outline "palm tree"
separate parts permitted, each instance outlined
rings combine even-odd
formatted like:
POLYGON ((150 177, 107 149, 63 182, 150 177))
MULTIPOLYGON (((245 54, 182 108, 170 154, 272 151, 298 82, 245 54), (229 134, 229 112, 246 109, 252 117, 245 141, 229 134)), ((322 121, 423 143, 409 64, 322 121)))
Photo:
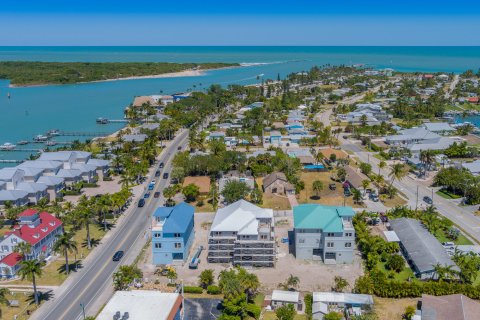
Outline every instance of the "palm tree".
POLYGON ((72 233, 64 232, 63 234, 59 235, 57 235, 57 239, 55 243, 54 244, 53 249, 55 252, 59 252, 64 254, 65 258, 65 265, 66 273, 68 276, 69 272, 69 268, 68 253, 74 253, 78 252, 77 244, 75 240, 73 240, 73 235, 72 233))
POLYGON ((387 163, 386 162, 382 160, 382 162, 381 160, 378 166, 379 170, 378 171, 378 175, 381 175, 381 170, 385 168, 387 165, 387 163))
POLYGON ((20 262, 20 268, 18 272, 22 280, 27 279, 32 281, 33 286, 35 302, 38 306, 39 302, 36 284, 36 277, 40 277, 43 271, 42 268, 44 266, 44 262, 42 262, 36 259, 30 260, 24 260, 20 262))
POLYGON ((362 186, 364 190, 364 195, 366 195, 366 191, 370 184, 370 180, 366 179, 362 180, 362 186))
POLYGON ((407 171, 405 165, 400 163, 395 163, 397 164, 394 164, 388 176, 392 178, 390 186, 392 186, 395 179, 396 179, 399 181, 404 178, 407 174, 407 171))
POLYGON ((285 286, 286 284, 287 288, 291 288, 291 287, 295 288, 299 285, 300 281, 299 277, 295 276, 294 277, 291 273, 290 275, 287 279, 285 283, 285 286))
POLYGON ((31 244, 27 242, 19 242, 14 248, 14 252, 15 252, 19 253, 22 257, 24 259, 26 258, 29 253, 30 255, 31 249, 31 244))
MULTIPOLYGON (((7 295, 10 294, 10 290, 7 288, 0 288, 0 304, 5 304, 3 305, 9 306, 10 304, 9 300, 7 299, 7 295)), ((2 313, 0 309, 0 318, 2 317, 2 313)))
POLYGON ((315 180, 312 184, 312 189, 315 193, 317 197, 320 197, 320 193, 323 189, 324 187, 323 182, 319 180, 315 180))
POLYGON ((87 242, 87 246, 90 251, 91 248, 90 225, 90 224, 93 218, 94 214, 93 210, 90 208, 91 204, 91 203, 86 196, 82 196, 80 199, 76 209, 78 213, 78 221, 80 224, 85 226, 86 230, 87 242))

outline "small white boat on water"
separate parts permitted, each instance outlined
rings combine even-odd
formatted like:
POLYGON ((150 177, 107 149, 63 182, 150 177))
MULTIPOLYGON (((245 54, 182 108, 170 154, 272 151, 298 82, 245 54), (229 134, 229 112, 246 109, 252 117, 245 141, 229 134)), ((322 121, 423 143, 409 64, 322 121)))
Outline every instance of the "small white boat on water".
POLYGON ((8 142, 4 143, 4 144, 0 146, 0 150, 12 150, 16 148, 16 145, 15 145, 11 143, 8 142))
POLYGON ((41 142, 46 141, 50 138, 49 137, 44 135, 38 135, 36 136, 35 136, 33 140, 37 142, 41 142))
POLYGON ((21 140, 16 143, 19 145, 26 145, 30 143, 26 140, 21 140))

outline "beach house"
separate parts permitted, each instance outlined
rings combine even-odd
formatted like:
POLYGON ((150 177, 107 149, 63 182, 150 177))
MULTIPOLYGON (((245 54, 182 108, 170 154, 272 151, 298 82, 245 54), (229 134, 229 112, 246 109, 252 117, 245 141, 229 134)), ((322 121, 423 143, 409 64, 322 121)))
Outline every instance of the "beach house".
POLYGON ((208 263, 231 263, 234 265, 253 267, 273 267, 275 264, 275 246, 274 221, 273 210, 258 207, 244 200, 240 200, 223 208, 218 209, 209 232, 208 243, 208 263))
POLYGON ((152 261, 154 265, 178 263, 183 263, 188 257, 189 251, 193 242, 194 236, 194 207, 182 202, 173 207, 160 207, 154 212, 152 222, 152 261))
POLYGON ((314 204, 304 204, 293 207, 294 227, 294 249, 296 258, 306 260, 322 260, 327 264, 352 263, 354 254, 355 234, 353 226, 352 219, 355 213, 351 207, 346 207, 330 206, 314 204))

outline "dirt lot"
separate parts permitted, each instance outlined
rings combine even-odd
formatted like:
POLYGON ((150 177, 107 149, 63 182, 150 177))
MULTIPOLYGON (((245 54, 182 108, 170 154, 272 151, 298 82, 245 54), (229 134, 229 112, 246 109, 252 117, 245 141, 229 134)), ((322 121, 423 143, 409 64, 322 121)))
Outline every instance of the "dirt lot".
MULTIPOLYGON (((346 279, 352 285, 357 277, 363 274, 361 259, 357 252, 354 263, 346 265, 326 265, 321 262, 313 262, 297 260, 289 252, 288 244, 281 243, 280 239, 287 236, 288 231, 292 229, 292 217, 287 215, 281 218, 277 218, 276 229, 276 236, 278 247, 277 262, 275 268, 260 268, 248 269, 253 273, 257 274, 262 285, 262 290, 268 292, 278 287, 278 284, 286 280, 289 275, 292 274, 300 278, 299 290, 308 291, 321 291, 330 290, 334 282, 333 280, 335 276, 341 276, 346 279)), ((197 270, 192 270, 188 269, 188 263, 176 267, 179 279, 183 280, 186 285, 196 285, 198 281, 198 276, 204 269, 214 269, 216 277, 223 270, 232 266, 229 264, 209 264, 206 260, 207 251, 206 250, 201 253, 201 262, 197 270)), ((190 255, 191 256, 199 245, 205 246, 207 242, 208 232, 209 227, 208 223, 213 220, 214 213, 195 213, 195 240, 190 255)), ((145 257, 140 261, 139 266, 144 272, 144 277, 152 281, 157 280, 162 283, 167 283, 168 280, 164 277, 158 277, 153 275, 155 268, 151 263, 151 249, 149 248, 145 257)))
POLYGON ((345 151, 337 149, 329 148, 325 148, 327 149, 318 149, 319 152, 320 150, 327 160, 329 158, 331 154, 335 154, 338 159, 343 158, 347 158, 348 156, 348 155, 345 151))
POLYGON ((382 298, 374 297, 374 309, 377 315, 379 320, 399 320, 403 319, 402 316, 405 310, 408 306, 412 306, 416 307, 418 299, 412 299, 408 298, 404 299, 394 299, 382 298))

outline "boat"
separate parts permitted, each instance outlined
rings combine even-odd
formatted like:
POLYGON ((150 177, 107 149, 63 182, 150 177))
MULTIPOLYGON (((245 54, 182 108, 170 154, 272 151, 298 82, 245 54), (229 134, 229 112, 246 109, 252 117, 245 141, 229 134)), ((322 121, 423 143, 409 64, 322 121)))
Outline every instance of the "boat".
POLYGON ((109 120, 105 118, 101 117, 100 117, 96 119, 96 123, 101 124, 108 124, 109 120))
POLYGON ((48 140, 49 138, 48 136, 42 135, 38 135, 36 136, 32 139, 36 142, 43 142, 48 140))
POLYGON ((53 146, 57 145, 57 142, 55 141, 47 141, 46 144, 46 146, 53 146))
POLYGON ((57 129, 52 129, 54 130, 49 130, 46 135, 49 136, 58 136, 60 133, 61 132, 57 129))
POLYGON ((21 140, 17 142, 17 145, 25 145, 29 144, 29 141, 25 140, 21 140))
POLYGON ((12 150, 16 148, 16 145, 15 145, 11 143, 8 142, 4 143, 4 144, 0 146, 0 150, 12 150))

